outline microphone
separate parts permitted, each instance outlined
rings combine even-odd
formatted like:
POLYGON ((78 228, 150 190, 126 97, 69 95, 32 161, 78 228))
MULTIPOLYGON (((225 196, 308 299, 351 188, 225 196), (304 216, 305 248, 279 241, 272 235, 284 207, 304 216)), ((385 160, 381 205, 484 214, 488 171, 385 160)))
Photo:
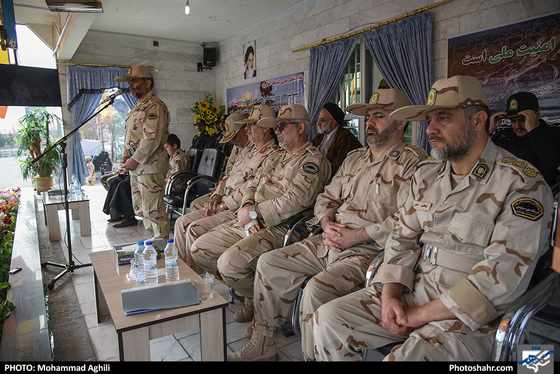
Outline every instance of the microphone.
POLYGON ((110 101, 112 101, 117 97, 125 93, 125 89, 121 88, 119 90, 109 96, 105 99, 101 101, 98 105, 100 105, 110 101))

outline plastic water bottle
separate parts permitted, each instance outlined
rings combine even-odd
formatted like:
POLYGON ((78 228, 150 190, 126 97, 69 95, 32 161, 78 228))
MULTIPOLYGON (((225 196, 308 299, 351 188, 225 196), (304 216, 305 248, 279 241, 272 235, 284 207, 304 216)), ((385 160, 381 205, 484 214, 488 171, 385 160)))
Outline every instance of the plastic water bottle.
POLYGON ((74 190, 75 194, 75 200, 81 200, 82 196, 81 184, 79 180, 79 179, 74 177, 75 179, 75 186, 74 190))
POLYGON ((146 246, 143 253, 144 255, 144 279, 146 285, 153 284, 158 284, 157 263, 157 252, 153 246, 152 241, 146 241, 146 246))
POLYGON ((74 173, 73 175, 72 173, 71 182, 69 186, 69 200, 72 201, 76 200, 75 196, 76 194, 76 183, 75 183, 77 179, 74 173))
POLYGON ((175 248, 173 239, 168 239, 166 247, 164 252, 165 258, 165 266, 166 282, 179 281, 178 256, 177 249, 175 248))
POLYGON ((142 241, 138 241, 137 243, 137 247, 134 253, 135 264, 136 274, 136 280, 137 284, 144 284, 145 280, 144 279, 144 254, 143 256, 144 248, 144 242, 142 241))

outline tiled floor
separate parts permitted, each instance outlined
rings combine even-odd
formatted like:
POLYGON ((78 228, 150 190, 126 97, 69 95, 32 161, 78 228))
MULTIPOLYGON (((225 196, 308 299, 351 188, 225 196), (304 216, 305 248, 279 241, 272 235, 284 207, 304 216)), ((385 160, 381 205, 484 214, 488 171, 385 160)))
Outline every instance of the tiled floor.
MULTIPOLYGON (((150 237, 140 221, 137 226, 117 229, 113 228, 111 223, 107 222, 108 217, 101 210, 106 194, 105 190, 97 181, 98 185, 83 187, 90 197, 90 204, 92 233, 91 237, 81 237, 79 231, 79 224, 77 220, 72 221, 72 247, 76 264, 90 262, 89 253, 111 249, 116 244, 135 242, 150 237)), ((116 333, 108 319, 97 324, 93 288, 93 279, 91 266, 76 270, 72 276, 72 280, 96 356, 98 361, 106 361, 117 360, 116 333)), ((200 361, 199 335, 198 331, 193 330, 151 341, 152 361, 200 361)), ((237 301, 227 307, 227 329, 226 327, 228 353, 235 351, 247 342, 243 332, 250 323, 237 323, 232 320, 233 313, 241 308, 241 302, 237 301)), ((278 334, 277 343, 280 361, 303 361, 299 338, 294 335, 288 337, 278 334)), ((215 287, 215 291, 221 294, 224 298, 228 299, 228 290, 226 286, 218 282, 215 287)), ((377 351, 368 351, 367 361, 379 361, 382 357, 377 351)), ((51 245, 60 247, 66 255, 67 251, 65 240, 51 243, 51 245)), ((557 329, 551 336, 547 332, 543 334, 554 340, 557 348, 559 339, 552 336, 558 335, 557 329)), ((550 340, 537 337, 537 342, 544 344, 550 344, 550 340)), ((64 220, 63 211, 59 211, 61 222, 64 220)), ((65 233, 61 232, 64 239, 65 233)))
MULTIPOLYGON (((81 237, 79 231, 79 220, 72 220, 72 250, 76 264, 83 263, 90 263, 89 253, 111 249, 113 245, 132 242, 150 237, 140 221, 137 226, 116 229, 112 227, 112 223, 107 222, 108 217, 101 210, 107 191, 100 185, 94 186, 85 186, 84 189, 89 196, 92 233, 91 237, 81 237)), ((95 312, 95 305, 93 289, 93 275, 91 266, 75 270, 72 279, 97 359, 101 361, 117 360, 116 332, 108 319, 98 324, 95 312)), ((152 361, 163 361, 200 360, 199 336, 198 331, 193 330, 150 341, 152 361)), ((247 340, 243 334, 249 323, 237 323, 233 321, 232 316, 242 306, 238 300, 228 306, 226 314, 227 322, 226 332, 229 354, 244 345, 247 340)), ((303 360, 298 336, 285 337, 280 334, 277 343, 280 361, 299 361, 303 360)), ((224 284, 217 282, 214 290, 220 294, 228 300, 228 289, 224 284)), ((59 246, 67 255, 67 246, 64 240, 53 242, 50 245, 59 246)), ((60 223, 64 222, 64 211, 59 211, 60 223)), ((64 226, 61 237, 66 238, 64 226)))

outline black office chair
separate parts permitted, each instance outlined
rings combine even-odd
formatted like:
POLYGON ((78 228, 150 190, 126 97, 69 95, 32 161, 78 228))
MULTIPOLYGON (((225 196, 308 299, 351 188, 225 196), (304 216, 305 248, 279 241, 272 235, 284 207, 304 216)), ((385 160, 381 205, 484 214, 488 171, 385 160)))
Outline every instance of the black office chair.
POLYGON ((211 188, 217 183, 220 175, 221 168, 224 158, 224 153, 216 149, 208 148, 203 151, 197 166, 196 172, 188 171, 183 171, 175 173, 170 177, 170 181, 166 184, 164 196, 164 201, 170 220, 174 213, 181 215, 186 213, 192 201, 201 196, 209 193, 211 188), (174 185, 180 185, 184 186, 184 190, 175 191, 174 185))

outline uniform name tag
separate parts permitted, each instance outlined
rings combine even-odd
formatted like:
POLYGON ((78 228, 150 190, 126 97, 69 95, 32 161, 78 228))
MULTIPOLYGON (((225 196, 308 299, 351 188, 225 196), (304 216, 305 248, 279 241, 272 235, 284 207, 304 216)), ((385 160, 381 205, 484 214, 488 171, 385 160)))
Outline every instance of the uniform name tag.
POLYGON ((419 201, 414 201, 414 205, 413 206, 415 210, 428 211, 431 209, 432 205, 432 203, 430 203, 419 201))

